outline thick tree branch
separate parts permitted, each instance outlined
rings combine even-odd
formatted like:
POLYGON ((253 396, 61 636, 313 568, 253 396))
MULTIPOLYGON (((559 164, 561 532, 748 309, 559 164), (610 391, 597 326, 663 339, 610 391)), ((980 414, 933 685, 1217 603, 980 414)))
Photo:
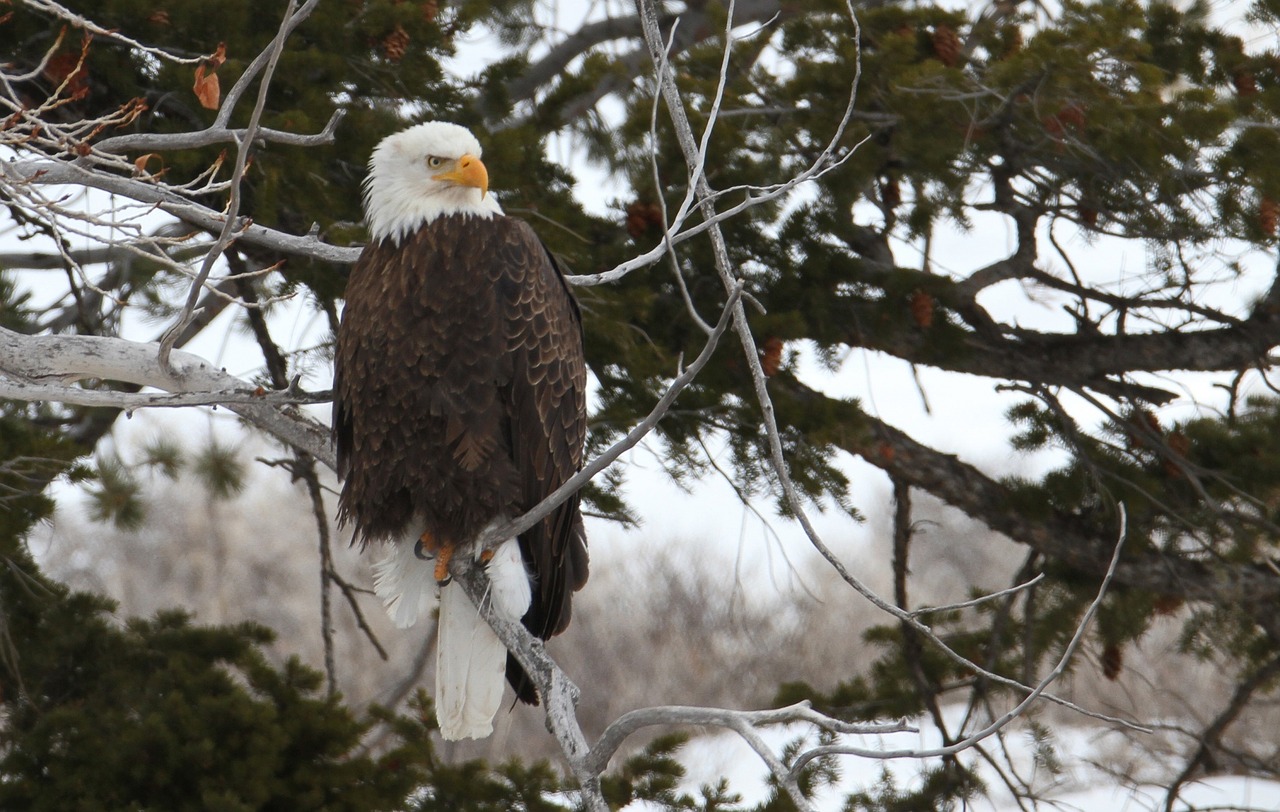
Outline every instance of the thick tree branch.
MULTIPOLYGON (((1195 330, 1175 329, 1145 333, 1102 334, 1097 332, 1049 333, 1011 326, 997 325, 984 318, 985 330, 969 331, 956 340, 941 342, 929 331, 938 329, 917 327, 907 316, 889 329, 862 330, 860 324, 884 325, 881 319, 860 315, 861 304, 850 305, 854 315, 842 340, 851 345, 882 351, 912 363, 991 378, 1002 378, 1059 386, 1085 387, 1108 392, 1122 386, 1119 379, 1135 372, 1192 371, 1230 371, 1270 364, 1270 353, 1280 342, 1280 307, 1270 296, 1259 301, 1245 318, 1236 318, 1175 299, 1128 297, 1122 301, 1114 298, 1109 302, 1135 312, 1147 307, 1164 311, 1180 309, 1224 326, 1195 330)), ((859 276, 874 284, 898 287, 912 283, 932 293, 939 301, 959 312, 973 307, 974 278, 986 283, 985 270, 998 277, 1008 274, 1044 281, 1045 274, 1035 268, 1027 257, 1013 256, 994 264, 959 283, 917 270, 868 262, 863 265, 859 276)), ((1146 395, 1159 399, 1159 390, 1143 389, 1146 395)))
POLYGON ((171 356, 172 370, 165 369, 157 360, 156 345, 106 337, 84 336, 26 336, 0 327, 0 382, 10 388, 5 395, 25 400, 40 400, 121 407, 120 394, 110 403, 93 402, 101 394, 69 385, 73 380, 94 379, 147 386, 173 393, 198 393, 201 399, 217 393, 218 401, 276 439, 307 452, 332 469, 336 464, 328 427, 303 414, 295 406, 264 402, 254 394, 258 387, 215 368, 200 357, 176 350, 171 356))
POLYGON ((601 773, 607 766, 608 762, 627 738, 644 728, 658 726, 712 726, 738 730, 744 725, 754 728, 793 723, 805 723, 836 734, 859 735, 882 735, 899 732, 919 732, 904 720, 887 723, 851 723, 835 719, 812 709, 807 700, 784 708, 749 711, 683 706, 659 706, 630 711, 611 723, 591 750, 588 764, 601 773))
MULTIPOLYGON (((904 432, 861 411, 854 403, 832 399, 787 376, 776 376, 771 384, 787 401, 781 407, 783 420, 803 420, 796 410, 817 409, 831 418, 827 425, 809 432, 814 442, 828 442, 888 472, 891 476, 929 493, 1006 536, 1033 549, 1059 565, 1099 578, 1108 570, 1109 541, 1105 527, 1093 527, 1084 519, 1047 508, 1036 512, 1009 509, 1017 500, 1008 487, 968 463, 918 442, 904 432)), ((1280 603, 1280 579, 1263 564, 1208 562, 1156 551, 1133 550, 1118 564, 1115 577, 1118 584, 1221 606, 1238 606, 1264 627, 1280 635, 1280 620, 1269 608, 1280 603)))

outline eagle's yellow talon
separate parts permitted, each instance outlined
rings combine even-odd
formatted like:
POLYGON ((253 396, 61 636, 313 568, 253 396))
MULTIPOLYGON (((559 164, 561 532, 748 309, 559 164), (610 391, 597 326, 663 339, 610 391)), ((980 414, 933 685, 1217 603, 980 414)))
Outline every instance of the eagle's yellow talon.
POLYGON ((434 578, 439 586, 446 586, 452 579, 448 568, 452 557, 453 551, 453 547, 441 547, 437 556, 434 571, 434 578))

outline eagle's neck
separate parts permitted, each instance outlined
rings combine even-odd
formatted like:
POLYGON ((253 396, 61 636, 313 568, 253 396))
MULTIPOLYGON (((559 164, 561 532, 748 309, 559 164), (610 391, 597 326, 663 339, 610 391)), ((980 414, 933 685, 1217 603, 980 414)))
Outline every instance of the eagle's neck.
POLYGON ((479 190, 471 187, 441 185, 429 195, 408 187, 401 177, 383 179, 372 178, 366 189, 366 205, 368 225, 374 242, 390 239, 397 246, 405 238, 438 218, 449 215, 472 216, 485 219, 502 214, 502 209, 492 195, 486 195, 482 198, 479 190))

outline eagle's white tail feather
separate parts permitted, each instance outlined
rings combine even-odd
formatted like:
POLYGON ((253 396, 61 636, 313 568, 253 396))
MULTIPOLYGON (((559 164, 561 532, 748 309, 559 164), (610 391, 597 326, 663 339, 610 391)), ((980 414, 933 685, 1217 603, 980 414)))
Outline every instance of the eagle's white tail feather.
MULTIPOLYGON (((486 737, 492 733, 492 723, 501 704, 505 680, 506 649, 483 619, 460 585, 454 583, 442 588, 437 649, 436 684, 436 710, 442 736, 447 740, 486 737)), ((500 544, 488 566, 495 609, 510 619, 518 620, 528 608, 531 597, 529 582, 515 539, 500 544)))
POLYGON ((407 541, 392 544, 389 554, 373 566, 375 594, 381 599, 389 616, 398 628, 407 628, 414 625, 421 613, 429 612, 429 608, 436 596, 437 588, 433 576, 433 567, 429 561, 420 560, 415 553, 415 545, 407 541))
POLYGON ((492 585, 494 606, 503 615, 512 620, 519 620, 529 608, 531 600, 531 586, 530 577, 523 560, 517 540, 509 539, 499 546, 486 568, 492 585))
POLYGON ((484 738, 492 733, 492 722, 501 704, 504 680, 506 650, 480 615, 460 585, 455 582, 442 589, 437 648, 436 685, 436 711, 443 739, 484 738))

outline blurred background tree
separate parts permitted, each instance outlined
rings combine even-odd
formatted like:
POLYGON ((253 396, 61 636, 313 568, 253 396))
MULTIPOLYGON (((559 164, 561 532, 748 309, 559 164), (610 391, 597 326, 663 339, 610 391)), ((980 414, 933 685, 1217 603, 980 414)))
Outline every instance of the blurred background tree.
MULTIPOLYGON (((742 2, 734 8, 732 57, 722 74, 727 7, 720 3, 663 4, 657 9, 686 109, 697 129, 715 116, 705 173, 722 211, 810 166, 836 131, 855 76, 858 103, 821 178, 722 222, 734 270, 759 305, 749 317, 791 477, 809 503, 786 504, 769 462, 770 428, 741 350, 726 344, 654 432, 664 468, 681 483, 719 476, 759 509, 860 511, 884 520, 891 600, 906 610, 939 599, 921 583, 919 501, 936 500, 1004 539, 995 572, 1011 584, 1047 577, 1000 600, 929 619, 955 650, 991 671, 1031 684, 1061 652, 1108 568, 1122 502, 1128 513, 1126 552, 1077 668, 1124 680, 1155 629, 1173 630, 1178 650, 1229 676, 1227 689, 1184 721, 1165 780, 1174 789, 1202 773, 1277 774, 1275 749, 1240 723, 1274 700, 1280 668, 1276 425, 1280 410, 1269 375, 1280 326, 1275 244, 1280 213, 1280 53, 1274 48, 1280 5, 1262 0, 1226 19, 1207 3, 1138 2, 939 4, 856 2, 857 36, 843 2, 742 2), (972 417, 939 372, 979 379, 1008 406, 1008 433, 989 442, 1051 459, 1031 475, 956 456, 948 444, 914 437, 894 421, 895 407, 829 394, 886 358, 923 371, 923 396, 962 432, 972 417), (882 470, 893 501, 868 505, 850 485, 851 460, 882 470)), ((264 135, 242 179, 240 212, 266 228, 339 247, 360 245, 360 183, 371 146, 411 121, 448 118, 478 130, 504 208, 530 220, 578 283, 657 245, 690 177, 667 117, 653 118, 655 86, 633 6, 606 2, 568 27, 550 3, 362 0, 317 4, 284 44, 260 124, 283 133, 318 134, 341 112, 331 139, 303 145, 264 135), (574 174, 588 169, 620 191, 607 208, 586 206, 574 174), (455 50, 491 34, 482 69, 459 69, 455 50), (577 168, 552 161, 548 144, 569 145, 577 168)), ((147 471, 192 473, 218 498, 232 499, 247 473, 231 446, 156 441, 129 457, 108 440, 124 409, 11 402, 4 410, 7 560, 12 564, 0 601, 9 642, 1 686, 8 713, 5 776, 50 776, 54 713, 90 707, 73 686, 56 695, 33 687, 70 676, 37 629, 75 633, 52 647, 100 646, 74 662, 103 685, 98 700, 128 707, 161 688, 103 672, 182 650, 195 681, 259 721, 286 708, 329 732, 316 757, 356 774, 389 757, 418 765, 383 788, 402 800, 433 757, 422 731, 383 715, 398 737, 374 758, 354 745, 367 729, 320 687, 304 668, 263 664, 261 628, 199 629, 174 614, 112 627, 107 603, 63 589, 37 572, 20 539, 78 482, 95 518, 134 533, 146 525, 147 471)), ((101 1, 68 10, 34 0, 3 9, 5 146, 12 167, 43 160, 176 189, 215 212, 225 207, 231 140, 112 152, 111 137, 202 132, 216 122, 218 102, 276 35, 285 4, 101 1)), ((199 218, 146 219, 125 200, 82 200, 96 219, 12 169, 0 175, 7 197, 3 329, 24 335, 157 337, 176 315, 211 234, 199 218)), ((605 284, 580 284, 596 398, 590 445, 600 452, 647 414, 684 360, 697 354, 726 297, 707 239, 678 243, 669 258, 605 284)), ((254 383, 279 391, 296 379, 324 388, 347 265, 246 234, 230 246, 178 347, 216 330, 242 330, 263 353, 254 383), (324 325, 300 337, 281 322, 286 300, 324 325)), ((997 714, 1018 693, 957 666, 904 624, 879 622, 848 664, 809 665, 793 648, 777 702, 803 698, 848 719, 928 715, 952 743, 997 714)), ((945 758, 924 782, 851 798, 852 809, 936 808, 985 790, 964 762, 945 758)), ((613 467, 586 492, 595 513, 614 521, 642 519, 626 502, 626 468, 613 467)), ((269 448, 322 513, 333 510, 309 456, 269 448)), ((364 599, 337 572, 321 525, 321 581, 359 606, 364 599)), ((982 752, 1014 794, 1037 794, 992 744, 982 752)), ((984 541, 957 533, 955 558, 992 556, 984 541)), ((716 700, 747 706, 776 692, 755 684, 716 700)), ((225 124, 245 128, 253 105, 247 93, 225 124)), ((557 787, 540 773, 523 774, 532 797, 557 787)), ((137 391, 134 384, 97 380, 85 386, 137 391)), ((950 585, 961 593, 993 586, 985 580, 950 585)), ((252 795, 242 808, 269 808, 268 795, 252 795)))

